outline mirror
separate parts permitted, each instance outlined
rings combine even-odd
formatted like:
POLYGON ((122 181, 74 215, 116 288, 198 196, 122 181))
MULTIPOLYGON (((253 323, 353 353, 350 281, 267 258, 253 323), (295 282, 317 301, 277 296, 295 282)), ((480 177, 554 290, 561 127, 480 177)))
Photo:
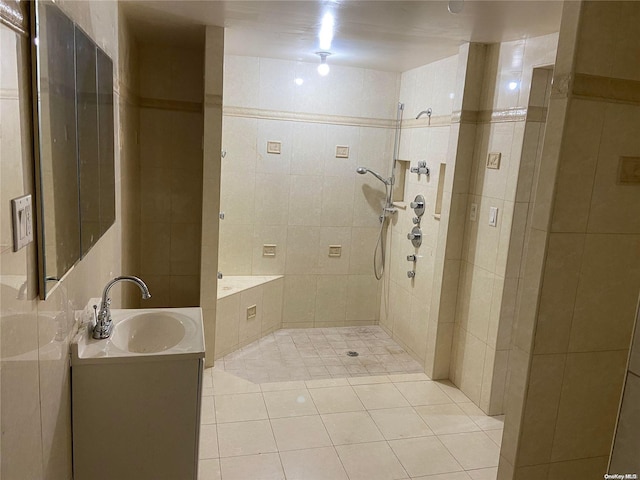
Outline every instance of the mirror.
POLYGON ((86 254, 115 221, 113 65, 111 59, 76 25, 54 3, 38 2, 35 11, 35 80, 36 136, 37 210, 41 297, 45 298, 54 286, 75 263, 86 254))

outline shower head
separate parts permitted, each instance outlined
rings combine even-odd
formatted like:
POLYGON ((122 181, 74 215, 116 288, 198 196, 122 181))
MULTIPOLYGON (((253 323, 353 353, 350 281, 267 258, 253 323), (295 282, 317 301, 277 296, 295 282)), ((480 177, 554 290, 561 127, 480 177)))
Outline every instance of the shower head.
POLYGON ((370 173, 386 185, 390 185, 391 181, 387 179, 385 179, 380 175, 377 173, 365 167, 357 167, 356 172, 359 174, 363 174, 370 173))

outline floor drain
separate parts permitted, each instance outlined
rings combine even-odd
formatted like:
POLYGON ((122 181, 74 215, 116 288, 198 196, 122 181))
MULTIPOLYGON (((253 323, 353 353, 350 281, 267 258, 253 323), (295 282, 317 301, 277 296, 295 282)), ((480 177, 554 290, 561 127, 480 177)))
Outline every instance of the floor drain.
POLYGON ((347 354, 347 356, 353 357, 357 357, 359 354, 358 352, 354 351, 348 351, 347 354))

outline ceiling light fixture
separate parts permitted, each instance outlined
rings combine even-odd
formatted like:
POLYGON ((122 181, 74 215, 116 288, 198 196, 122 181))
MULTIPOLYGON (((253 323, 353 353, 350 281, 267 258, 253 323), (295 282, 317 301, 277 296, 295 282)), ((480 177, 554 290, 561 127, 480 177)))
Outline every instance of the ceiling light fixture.
POLYGON ((330 69, 329 65, 326 63, 327 57, 332 53, 324 51, 320 51, 322 52, 316 52, 317 55, 320 56, 321 62, 317 69, 318 73, 323 76, 325 76, 329 73, 330 69))
POLYGON ((294 79, 295 84, 299 86, 303 85, 304 81, 304 79, 298 77, 294 79))

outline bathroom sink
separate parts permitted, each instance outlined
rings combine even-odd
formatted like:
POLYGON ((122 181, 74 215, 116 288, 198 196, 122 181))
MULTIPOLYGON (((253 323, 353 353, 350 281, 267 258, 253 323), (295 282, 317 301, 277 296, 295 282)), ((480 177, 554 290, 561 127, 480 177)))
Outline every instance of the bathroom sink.
POLYGON ((111 341, 122 350, 138 353, 156 353, 165 351, 179 344, 185 336, 185 324, 190 320, 183 315, 167 312, 160 312, 156 313, 144 313, 132 316, 118 323, 112 334, 111 341))
POLYGON ((106 339, 92 339, 90 325, 83 325, 71 345, 72 353, 72 364, 132 361, 145 360, 169 360, 177 355, 183 357, 203 358, 205 353, 202 313, 200 308, 189 308, 127 309, 112 309, 111 314, 114 327, 111 336, 106 339))

